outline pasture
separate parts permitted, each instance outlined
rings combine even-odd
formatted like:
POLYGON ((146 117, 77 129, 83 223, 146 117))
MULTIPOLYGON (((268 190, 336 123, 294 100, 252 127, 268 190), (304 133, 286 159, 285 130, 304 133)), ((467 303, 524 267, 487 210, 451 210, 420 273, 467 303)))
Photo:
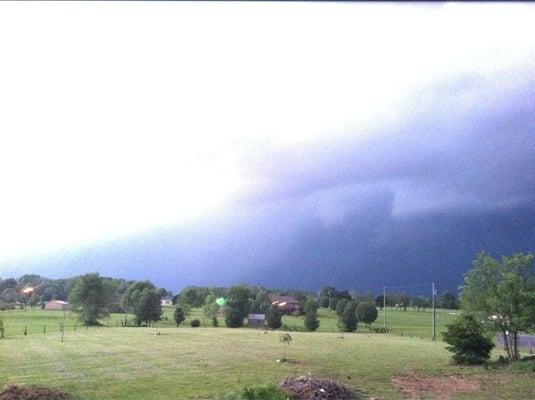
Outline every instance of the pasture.
MULTIPOLYGON (((224 395, 250 385, 277 383, 285 377, 308 374, 335 378, 349 387, 360 390, 363 395, 384 399, 402 399, 404 394, 391 382, 395 377, 420 376, 462 376, 473 380, 481 386, 476 393, 457 393, 451 398, 466 399, 525 399, 535 397, 535 380, 533 374, 514 374, 501 370, 483 371, 478 367, 462 368, 449 365, 449 355, 441 341, 433 342, 425 338, 370 333, 363 329, 357 333, 328 332, 329 321, 325 323, 326 332, 291 332, 293 339, 288 352, 288 362, 278 363, 283 350, 276 331, 264 333, 249 329, 204 328, 174 327, 172 320, 162 321, 159 328, 131 328, 113 327, 120 315, 110 317, 110 327, 67 329, 63 344, 57 331, 50 331, 46 334, 39 333, 37 327, 45 321, 56 321, 64 316, 61 312, 13 311, 1 313, 7 327, 27 324, 26 317, 35 312, 36 332, 26 335, 7 335, 0 343, 0 386, 10 383, 47 385, 60 387, 76 395, 79 400, 101 399, 223 399, 224 395)), ((198 310, 188 318, 201 316, 198 310)), ((72 315, 66 315, 66 319, 75 322, 72 315)), ((329 317, 322 316, 322 324, 329 317)))

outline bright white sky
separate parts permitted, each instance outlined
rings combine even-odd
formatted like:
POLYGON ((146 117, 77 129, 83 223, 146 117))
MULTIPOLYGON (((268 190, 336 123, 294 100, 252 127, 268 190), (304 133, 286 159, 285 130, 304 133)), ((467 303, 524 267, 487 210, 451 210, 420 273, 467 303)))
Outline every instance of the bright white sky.
POLYGON ((0 15, 0 261, 84 245, 165 225, 181 224, 210 213, 231 202, 251 185, 240 156, 256 145, 275 148, 296 146, 335 134, 354 133, 396 105, 397 101, 417 88, 467 71, 489 76, 528 63, 535 55, 535 6, 528 4, 462 4, 426 5, 395 4, 237 3, 9 3, 1 2, 0 15))

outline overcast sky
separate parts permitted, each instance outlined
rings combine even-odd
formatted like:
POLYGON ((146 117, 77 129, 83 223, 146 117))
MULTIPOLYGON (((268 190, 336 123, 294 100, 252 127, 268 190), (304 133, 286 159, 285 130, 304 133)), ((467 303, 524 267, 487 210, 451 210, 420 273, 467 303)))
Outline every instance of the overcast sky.
MULTIPOLYGON (((199 271, 214 268, 229 280, 257 278, 279 267, 305 263, 320 274, 319 281, 336 272, 332 258, 346 259, 339 268, 345 272, 361 256, 369 263, 378 246, 403 264, 417 256, 418 248, 407 248, 421 230, 413 224, 425 218, 424 231, 442 215, 438 237, 454 249, 470 242, 462 263, 474 249, 489 247, 496 252, 528 250, 534 232, 535 158, 535 6, 527 3, 510 4, 218 3, 89 3, 0 3, 0 277, 21 271, 65 275, 95 270, 133 277, 145 274, 147 262, 157 271, 173 271, 173 280, 185 274, 206 283, 199 271), (453 224, 467 237, 443 227, 453 224), (333 240, 337 248, 321 248, 333 240), (497 229, 485 227, 484 219, 497 229), (317 250, 313 263, 308 257, 317 250)), ((452 260, 445 253, 430 250, 437 271, 452 260)), ((455 276, 470 264, 456 266, 455 276)))

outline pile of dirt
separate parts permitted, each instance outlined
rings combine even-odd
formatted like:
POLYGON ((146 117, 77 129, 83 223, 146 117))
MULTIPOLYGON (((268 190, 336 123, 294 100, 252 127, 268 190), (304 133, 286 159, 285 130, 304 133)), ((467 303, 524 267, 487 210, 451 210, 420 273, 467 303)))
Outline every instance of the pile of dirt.
POLYGON ((436 377, 428 376, 408 375, 410 376, 399 377, 392 379, 392 384, 402 391, 407 398, 414 399, 428 399, 447 400, 452 399, 458 393, 464 393, 477 392, 480 388, 479 382, 465 377, 451 376, 436 377))
POLYGON ((356 395, 335 380, 322 378, 315 378, 307 376, 301 376, 296 378, 288 378, 281 382, 280 382, 278 386, 285 390, 294 397, 299 400, 347 400, 356 399, 356 395))
POLYGON ((33 386, 27 386, 7 385, 0 394, 0 400, 70 400, 73 398, 66 393, 58 389, 52 388, 33 386))

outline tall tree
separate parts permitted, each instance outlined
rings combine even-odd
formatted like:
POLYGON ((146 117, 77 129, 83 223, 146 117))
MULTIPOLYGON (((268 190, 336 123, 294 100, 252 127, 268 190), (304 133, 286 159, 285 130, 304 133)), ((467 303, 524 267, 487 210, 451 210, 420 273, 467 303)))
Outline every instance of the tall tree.
POLYGON ((356 302, 351 301, 346 305, 342 314, 339 318, 338 324, 339 328, 342 332, 352 332, 356 330, 358 325, 358 321, 356 313, 357 306, 356 302))
POLYGON ((229 307, 239 312, 242 318, 246 318, 250 311, 253 301, 254 293, 251 288, 245 285, 238 285, 230 288, 227 295, 227 300, 229 307))
POLYGON ((465 274, 463 286, 461 290, 461 304, 463 309, 483 314, 489 327, 503 335, 504 339, 504 346, 510 360, 514 360, 519 357, 518 346, 518 332, 534 330, 535 322, 535 269, 533 265, 533 254, 518 253, 510 257, 504 256, 501 262, 482 252, 477 255, 473 263, 473 268, 465 274))
POLYGON ((72 310, 78 314, 81 321, 88 325, 94 325, 98 324, 98 319, 102 318, 108 315, 108 308, 111 294, 110 287, 106 285, 103 278, 97 273, 89 273, 79 278, 76 282, 70 294, 69 299, 72 310))
POLYGON ((320 321, 319 321, 317 312, 318 304, 314 299, 310 299, 305 302, 303 309, 305 316, 304 324, 306 329, 310 331, 316 331, 320 325, 320 321))
POLYGON ((141 293, 139 298, 134 306, 134 313, 136 316, 136 322, 138 326, 144 323, 146 327, 151 325, 153 321, 157 321, 161 319, 162 309, 160 293, 157 289, 153 289, 145 288, 141 293))

